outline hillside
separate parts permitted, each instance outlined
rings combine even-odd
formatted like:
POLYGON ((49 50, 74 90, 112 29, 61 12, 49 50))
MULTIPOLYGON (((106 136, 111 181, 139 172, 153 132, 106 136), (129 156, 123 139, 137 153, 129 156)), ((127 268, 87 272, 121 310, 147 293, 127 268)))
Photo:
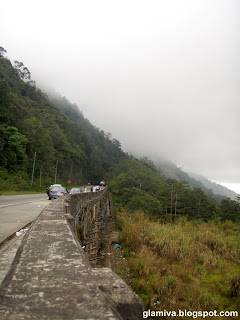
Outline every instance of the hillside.
POLYGON ((68 102, 66 98, 60 97, 52 103, 43 92, 39 90, 31 79, 31 74, 23 64, 18 62, 13 66, 11 62, 1 55, 0 60, 0 102, 1 110, 0 114, 1 150, 0 165, 3 179, 1 189, 8 188, 8 184, 22 188, 27 188, 32 171, 34 155, 36 151, 36 161, 34 177, 35 188, 39 184, 40 174, 43 184, 53 183, 57 164, 57 179, 65 184, 69 178, 76 184, 82 184, 87 182, 98 183, 109 170, 111 166, 126 155, 122 152, 120 143, 96 128, 83 116, 76 106, 68 102))
POLYGON ((170 161, 166 160, 159 159, 154 162, 156 166, 162 173, 165 178, 170 179, 174 179, 178 181, 184 181, 188 183, 191 187, 196 188, 200 188, 210 197, 214 199, 219 202, 225 198, 228 197, 235 201, 237 194, 233 191, 225 187, 215 183, 204 177, 193 173, 189 173, 185 172, 180 168, 176 165, 170 161))
POLYGON ((212 190, 214 194, 219 194, 232 199, 233 200, 235 200, 237 196, 237 193, 219 184, 213 182, 208 179, 207 178, 197 174, 191 173, 189 171, 188 175, 192 178, 199 181, 207 188, 212 190))

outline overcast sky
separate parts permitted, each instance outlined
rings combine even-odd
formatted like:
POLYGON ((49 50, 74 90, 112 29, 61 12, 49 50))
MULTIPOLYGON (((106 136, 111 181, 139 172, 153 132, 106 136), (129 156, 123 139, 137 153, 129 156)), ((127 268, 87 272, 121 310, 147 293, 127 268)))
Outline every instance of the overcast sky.
POLYGON ((54 88, 72 102, 76 103, 93 125, 109 133, 121 142, 123 150, 135 155, 168 158, 183 168, 203 175, 216 182, 240 184, 240 169, 239 82, 239 33, 240 1, 234 0, 83 0, 56 1, 52 0, 9 0, 1 3, 0 18, 0 45, 7 49, 9 59, 22 61, 29 69, 38 85, 54 88))

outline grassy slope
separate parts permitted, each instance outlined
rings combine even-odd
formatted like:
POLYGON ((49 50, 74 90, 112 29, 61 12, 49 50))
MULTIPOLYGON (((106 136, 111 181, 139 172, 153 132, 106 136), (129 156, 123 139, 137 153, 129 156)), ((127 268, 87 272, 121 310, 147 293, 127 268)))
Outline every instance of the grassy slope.
POLYGON ((118 212, 118 223, 121 227, 120 242, 127 261, 119 262, 115 270, 121 275, 130 273, 130 278, 128 282, 143 300, 146 309, 157 310, 216 310, 240 310, 240 266, 239 262, 240 246, 240 226, 229 221, 221 222, 217 221, 213 222, 189 221, 183 218, 174 223, 151 222, 143 213, 118 212))

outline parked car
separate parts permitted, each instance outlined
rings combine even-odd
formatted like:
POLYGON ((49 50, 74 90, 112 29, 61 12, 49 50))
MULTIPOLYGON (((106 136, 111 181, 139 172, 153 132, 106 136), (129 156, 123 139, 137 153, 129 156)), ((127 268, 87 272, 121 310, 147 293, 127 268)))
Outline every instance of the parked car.
POLYGON ((95 190, 97 191, 100 190, 100 186, 95 186, 95 190))
POLYGON ((100 184, 100 186, 106 186, 106 182, 105 181, 101 181, 100 184))
POLYGON ((54 199, 55 199, 68 193, 66 189, 64 187, 60 186, 56 186, 50 189, 52 190, 49 190, 49 200, 54 199))
POLYGON ((49 191, 52 190, 53 187, 62 187, 62 185, 60 184, 52 184, 54 185, 49 185, 51 186, 47 188, 46 192, 49 197, 49 191))
POLYGON ((69 195, 70 194, 80 193, 81 191, 81 189, 79 188, 73 188, 69 191, 69 195))

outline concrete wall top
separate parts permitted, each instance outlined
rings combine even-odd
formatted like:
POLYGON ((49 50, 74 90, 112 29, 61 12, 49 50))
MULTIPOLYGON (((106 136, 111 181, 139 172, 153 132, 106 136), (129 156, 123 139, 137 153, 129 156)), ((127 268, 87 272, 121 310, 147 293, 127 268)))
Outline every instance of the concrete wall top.
POLYGON ((75 216, 80 208, 88 205, 90 202, 95 201, 96 201, 107 192, 108 188, 106 186, 104 189, 94 192, 83 192, 71 195, 68 196, 67 201, 68 202, 70 207, 69 212, 74 216, 75 216))
MULTIPOLYGON (((25 236, 15 258, 9 273, 3 282, 0 291, 0 318, 4 320, 26 320, 45 319, 52 320, 70 319, 114 320, 127 319, 136 320, 142 318, 142 302, 123 281, 109 269, 92 269, 84 254, 83 250, 71 230, 65 217, 64 202, 70 196, 66 196, 53 201, 39 216, 25 236), (124 311, 120 314, 121 306, 124 311)), ((92 199, 99 195, 90 193, 92 199)), ((86 199, 87 195, 81 196, 86 199)))

